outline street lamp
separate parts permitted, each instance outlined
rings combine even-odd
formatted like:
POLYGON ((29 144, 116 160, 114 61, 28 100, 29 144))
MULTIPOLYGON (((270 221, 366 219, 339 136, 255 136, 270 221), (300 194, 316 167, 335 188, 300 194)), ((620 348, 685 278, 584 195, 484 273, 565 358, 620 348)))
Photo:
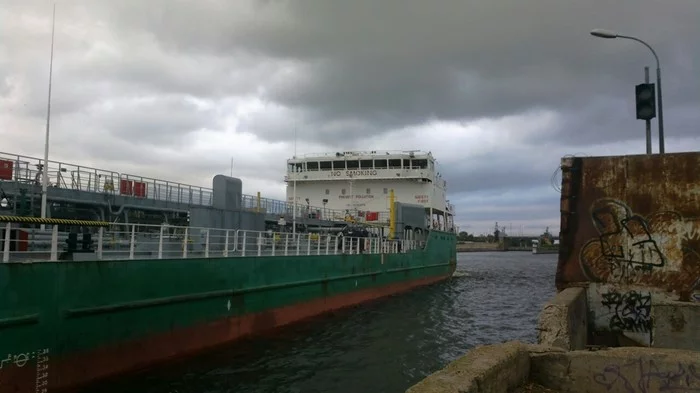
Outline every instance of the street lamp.
POLYGON ((663 155, 665 151, 664 142, 663 119, 662 90, 661 87, 661 75, 659 58, 654 50, 650 45, 638 38, 619 34, 613 31, 602 29, 593 29, 590 34, 597 37, 610 39, 619 38, 629 39, 640 43, 644 45, 652 52, 657 64, 656 72, 657 78, 657 90, 658 112, 659 145, 659 153, 663 155))

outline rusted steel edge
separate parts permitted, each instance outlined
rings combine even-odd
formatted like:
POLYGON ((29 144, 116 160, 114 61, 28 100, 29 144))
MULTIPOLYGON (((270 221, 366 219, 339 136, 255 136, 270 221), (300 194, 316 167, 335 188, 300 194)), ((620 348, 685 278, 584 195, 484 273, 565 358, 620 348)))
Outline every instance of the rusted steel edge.
POLYGON ((560 204, 560 238, 558 262, 555 278, 555 284, 558 290, 564 290, 564 269, 571 257, 575 244, 575 231, 578 226, 578 221, 577 208, 582 179, 582 172, 583 160, 579 157, 567 157, 561 159, 562 180, 560 204))
POLYGON ((446 267, 450 265, 449 263, 444 263, 404 268, 390 269, 386 271, 377 271, 366 273, 359 273, 341 276, 286 283, 261 286, 238 290, 229 289, 192 294, 157 298, 131 302, 113 304, 109 305, 93 307, 69 309, 65 311, 66 316, 70 318, 111 312, 115 312, 191 301, 201 300, 219 297, 231 296, 268 290, 272 290, 298 286, 310 285, 327 282, 364 277, 385 273, 391 273, 435 267, 446 267))
POLYGON ((39 314, 30 314, 22 316, 6 318, 0 319, 0 328, 5 328, 13 326, 22 325, 34 324, 39 322, 39 314))

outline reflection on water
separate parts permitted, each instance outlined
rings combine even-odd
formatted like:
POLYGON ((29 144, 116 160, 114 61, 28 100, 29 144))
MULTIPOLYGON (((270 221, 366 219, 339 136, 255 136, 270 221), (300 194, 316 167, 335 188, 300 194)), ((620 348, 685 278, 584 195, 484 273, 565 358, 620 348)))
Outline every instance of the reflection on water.
POLYGON ((460 356, 472 346, 515 339, 532 342, 536 339, 536 319, 543 303, 553 295, 556 255, 534 255, 523 252, 459 253, 457 272, 453 278, 445 282, 358 307, 340 311, 286 328, 271 335, 243 341, 209 353, 135 375, 124 376, 81 391, 148 393, 337 392, 341 393, 400 392, 460 356))

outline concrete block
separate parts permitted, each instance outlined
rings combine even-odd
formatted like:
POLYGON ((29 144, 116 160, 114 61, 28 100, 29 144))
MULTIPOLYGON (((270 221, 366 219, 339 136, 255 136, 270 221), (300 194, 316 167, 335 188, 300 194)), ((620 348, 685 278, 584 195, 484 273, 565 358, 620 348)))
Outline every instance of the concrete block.
POLYGON ((553 353, 532 353, 530 380, 551 389, 573 393, 594 392, 624 393, 641 392, 681 391, 687 392, 700 390, 700 352, 669 349, 655 349, 639 347, 625 347, 594 351, 574 351, 553 353))
POLYGON ((652 332, 652 347, 694 350, 700 351, 700 307, 700 303, 671 301, 666 301, 653 304, 651 308, 652 332))
POLYGON ((527 345, 517 341, 512 341, 500 344, 476 347, 460 358, 451 363, 441 370, 429 376, 422 381, 408 389, 405 393, 504 393, 526 382, 530 368, 530 357, 527 345))
POLYGON ((585 288, 571 287, 560 292, 544 306, 538 320, 538 343, 547 346, 559 347, 568 350, 582 349, 586 347, 588 334, 587 301, 585 288))

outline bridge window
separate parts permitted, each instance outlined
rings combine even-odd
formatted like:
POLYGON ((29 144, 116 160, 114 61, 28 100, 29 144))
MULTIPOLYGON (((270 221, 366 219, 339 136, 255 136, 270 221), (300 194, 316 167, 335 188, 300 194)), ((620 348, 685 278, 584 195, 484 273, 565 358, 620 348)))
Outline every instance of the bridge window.
POLYGON ((333 169, 336 170, 342 170, 346 169, 345 166, 345 161, 333 161, 333 169))
POLYGON ((412 165, 413 169, 427 169, 428 167, 428 161, 425 159, 419 159, 417 160, 413 160, 413 161, 412 165))
POLYGON ((361 159, 360 164, 361 169, 373 169, 373 160, 362 160, 361 159))
POLYGON ((308 171, 318 171, 319 169, 319 167, 318 162, 307 162, 306 165, 308 171))
POLYGON ((294 164, 289 164, 289 166, 288 167, 290 172, 301 172, 303 167, 303 164, 301 163, 292 163, 294 164))
POLYGON ((387 160, 383 159, 385 160, 374 160, 374 164, 376 169, 385 169, 388 167, 387 164, 387 160))
POLYGON ((391 169, 401 168, 402 164, 402 160, 400 159, 391 159, 388 164, 391 169))
POLYGON ((347 166, 347 169, 358 169, 359 167, 359 161, 355 160, 350 160, 346 162, 347 166))
POLYGON ((331 161, 321 161, 320 164, 320 169, 323 170, 330 170, 332 169, 332 165, 331 161))

